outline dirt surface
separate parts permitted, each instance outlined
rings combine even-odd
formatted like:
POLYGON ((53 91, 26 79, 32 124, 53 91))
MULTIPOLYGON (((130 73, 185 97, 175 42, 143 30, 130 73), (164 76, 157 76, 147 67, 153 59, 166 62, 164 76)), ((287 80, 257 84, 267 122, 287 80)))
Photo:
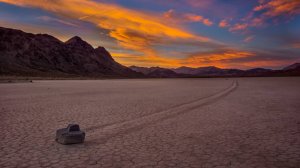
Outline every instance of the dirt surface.
POLYGON ((35 81, 31 83, 5 83, 0 85, 0 126, 1 130, 0 151, 0 167, 137 167, 244 167, 300 167, 300 78, 286 78, 186 79, 169 79, 93 80, 35 81), (55 131, 60 128, 66 127, 68 123, 78 123, 87 134, 85 143, 65 146, 55 142, 55 131))

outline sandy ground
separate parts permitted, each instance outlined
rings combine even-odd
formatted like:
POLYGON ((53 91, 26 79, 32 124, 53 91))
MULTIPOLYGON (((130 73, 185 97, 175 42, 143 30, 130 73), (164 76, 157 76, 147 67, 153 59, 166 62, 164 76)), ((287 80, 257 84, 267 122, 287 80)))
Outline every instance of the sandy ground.
POLYGON ((300 167, 300 78, 247 78, 225 79, 153 79, 109 80, 35 81, 31 83, 22 83, 0 84, 0 167, 129 167, 200 167, 234 167, 238 168, 257 167, 300 167), (69 123, 79 123, 81 127, 87 134, 85 143, 81 144, 64 146, 54 141, 56 129, 64 127, 69 123))

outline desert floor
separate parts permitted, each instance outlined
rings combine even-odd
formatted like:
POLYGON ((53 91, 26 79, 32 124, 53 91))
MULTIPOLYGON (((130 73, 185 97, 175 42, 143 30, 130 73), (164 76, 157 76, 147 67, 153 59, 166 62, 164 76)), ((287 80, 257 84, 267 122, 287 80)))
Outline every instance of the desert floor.
POLYGON ((187 79, 126 79, 104 80, 67 80, 35 81, 31 83, 0 83, 0 167, 114 167, 181 167, 232 167, 237 168, 260 167, 300 167, 300 77, 283 78, 251 78, 187 79), (62 145, 55 142, 55 131, 60 128, 66 127, 68 123, 78 123, 87 134, 85 143, 72 145, 62 145))

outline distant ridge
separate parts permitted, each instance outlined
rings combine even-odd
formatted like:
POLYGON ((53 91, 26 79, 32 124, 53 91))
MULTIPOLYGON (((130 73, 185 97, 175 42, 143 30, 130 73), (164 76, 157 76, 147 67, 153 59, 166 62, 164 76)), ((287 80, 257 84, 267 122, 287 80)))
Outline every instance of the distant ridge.
POLYGON ((140 72, 149 77, 172 77, 170 78, 177 77, 249 77, 272 76, 300 76, 300 63, 296 63, 281 69, 283 70, 276 70, 261 68, 256 68, 247 70, 233 69, 224 69, 212 66, 204 67, 193 68, 184 66, 182 67, 169 69, 157 67, 150 67, 150 68, 134 66, 128 67, 137 72, 140 72), (160 73, 155 73, 153 72, 158 71, 159 69, 160 73), (174 72, 169 72, 172 71, 174 72))
POLYGON ((300 68, 300 63, 295 63, 293 64, 288 66, 282 69, 285 70, 295 70, 300 68))
POLYGON ((67 41, 63 42, 50 35, 44 34, 36 34, 26 33, 20 30, 18 30, 0 27, 0 75, 38 76, 45 76, 49 77, 54 76, 73 76, 96 77, 142 77, 143 74, 134 71, 118 63, 113 59, 108 51, 103 47, 99 47, 95 49, 89 44, 77 36, 73 37, 67 41))
POLYGON ((149 68, 133 66, 128 67, 137 72, 138 72, 142 73, 148 77, 157 77, 161 78, 172 77, 180 77, 178 76, 180 75, 175 72, 171 70, 166 68, 154 67, 149 68))

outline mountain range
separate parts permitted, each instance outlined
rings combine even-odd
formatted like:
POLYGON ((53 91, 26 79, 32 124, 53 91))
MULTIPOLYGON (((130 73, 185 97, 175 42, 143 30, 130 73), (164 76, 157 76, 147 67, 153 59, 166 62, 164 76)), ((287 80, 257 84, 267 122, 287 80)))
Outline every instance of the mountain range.
POLYGON ((128 67, 137 72, 140 72, 147 76, 152 77, 157 77, 161 78, 170 77, 248 77, 271 76, 300 76, 300 63, 296 63, 291 65, 290 65, 280 70, 276 70, 260 68, 256 68, 247 70, 233 69, 224 69, 212 66, 195 68, 187 67, 183 66, 183 67, 167 69, 168 68, 153 67, 147 68, 134 66, 128 67))
POLYGON ((75 36, 65 42, 63 42, 52 36, 47 34, 33 34, 14 29, 0 27, 0 75, 3 76, 9 75, 18 76, 31 76, 54 77, 76 77, 80 76, 87 77, 105 77, 138 78, 142 77, 165 78, 192 77, 229 77, 252 76, 300 76, 300 62, 286 67, 281 70, 275 70, 260 68, 246 70, 234 69, 224 69, 212 66, 195 68, 187 67, 172 68, 150 67, 151 68, 134 66, 128 67, 122 65, 115 61, 108 51, 103 47, 94 48, 79 37, 75 36))
POLYGON ((52 36, 45 34, 36 34, 26 33, 20 30, 18 30, 0 27, 0 75, 40 76, 74 76, 97 77, 143 77, 143 74, 132 70, 131 69, 120 64, 115 61, 107 50, 103 47, 93 48, 91 45, 84 41, 79 37, 75 36, 65 42, 59 40, 52 36))

